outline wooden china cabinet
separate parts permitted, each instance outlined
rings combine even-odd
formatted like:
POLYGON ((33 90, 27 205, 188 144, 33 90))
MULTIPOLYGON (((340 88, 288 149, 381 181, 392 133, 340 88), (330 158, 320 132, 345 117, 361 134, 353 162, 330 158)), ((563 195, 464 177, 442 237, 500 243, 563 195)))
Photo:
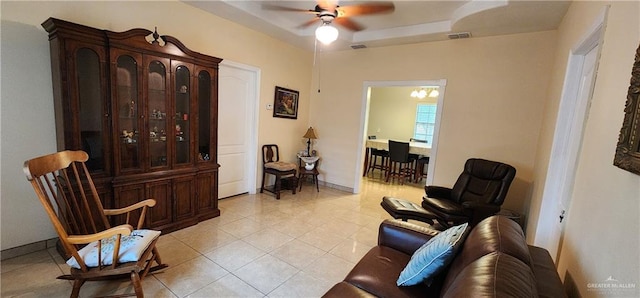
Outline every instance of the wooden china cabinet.
POLYGON ((146 222, 148 227, 168 232, 194 224, 201 220, 219 216, 218 201, 217 125, 218 65, 221 59, 192 51, 172 36, 162 36, 145 29, 134 29, 123 32, 114 32, 89 27, 57 19, 51 18, 41 24, 49 34, 58 150, 85 150, 89 155, 88 165, 105 208, 118 208, 149 198, 154 198, 158 204, 147 213, 146 222))

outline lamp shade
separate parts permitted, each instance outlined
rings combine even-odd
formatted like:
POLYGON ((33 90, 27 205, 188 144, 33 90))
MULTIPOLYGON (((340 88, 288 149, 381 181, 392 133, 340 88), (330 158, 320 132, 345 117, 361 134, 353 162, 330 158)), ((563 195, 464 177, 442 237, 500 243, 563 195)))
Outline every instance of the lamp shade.
POLYGON ((303 137, 303 138, 312 139, 317 139, 317 137, 313 128, 311 127, 309 127, 307 131, 303 137))
POLYGON ((338 32, 337 28, 334 27, 327 23, 324 23, 324 24, 317 28, 315 32, 316 39, 322 43, 325 44, 329 44, 336 40, 338 36, 338 32))

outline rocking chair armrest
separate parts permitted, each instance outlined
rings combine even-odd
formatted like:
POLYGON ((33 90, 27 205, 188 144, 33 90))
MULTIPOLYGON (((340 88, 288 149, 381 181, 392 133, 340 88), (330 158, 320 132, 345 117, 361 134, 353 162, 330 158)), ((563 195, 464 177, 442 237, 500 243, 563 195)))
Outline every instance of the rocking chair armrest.
POLYGON ((133 230, 132 226, 127 224, 123 224, 94 234, 80 235, 76 235, 68 236, 66 240, 71 244, 86 244, 103 239, 105 239, 119 234, 125 236, 130 235, 133 230))
POLYGON ((133 204, 123 208, 115 209, 104 209, 104 214, 108 216, 114 215, 118 215, 130 212, 137 209, 144 207, 151 207, 155 206, 156 202, 154 199, 147 199, 134 204, 133 204))

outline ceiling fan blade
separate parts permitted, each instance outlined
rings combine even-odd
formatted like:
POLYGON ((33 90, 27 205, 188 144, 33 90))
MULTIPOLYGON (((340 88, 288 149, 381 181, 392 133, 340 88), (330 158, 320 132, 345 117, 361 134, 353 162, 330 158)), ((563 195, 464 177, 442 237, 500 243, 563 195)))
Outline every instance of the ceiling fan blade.
POLYGON ((337 18, 332 22, 334 22, 344 27, 353 31, 360 31, 364 29, 364 27, 348 18, 344 17, 340 17, 342 18, 337 18))
POLYGON ((298 26, 300 28, 305 28, 314 24, 315 23, 320 23, 318 18, 313 18, 308 21, 298 26))
POLYGON ((329 11, 334 11, 338 5, 337 0, 318 0, 317 2, 319 7, 322 9, 329 11))
POLYGON ((367 3, 356 5, 342 6, 338 7, 338 17, 345 17, 363 15, 375 14, 386 13, 390 13, 394 11, 396 6, 391 2, 370 2, 372 3, 367 3))
POLYGON ((316 14, 319 12, 314 11, 314 10, 302 9, 287 7, 275 5, 267 4, 263 4, 262 7, 265 10, 283 11, 296 12, 300 12, 307 13, 316 14))

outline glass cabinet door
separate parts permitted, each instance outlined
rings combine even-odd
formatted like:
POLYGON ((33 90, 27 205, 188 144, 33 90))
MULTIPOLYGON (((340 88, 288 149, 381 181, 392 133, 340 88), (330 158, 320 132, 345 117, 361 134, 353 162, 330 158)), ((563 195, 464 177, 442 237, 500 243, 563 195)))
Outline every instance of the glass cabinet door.
POLYGON ((119 134, 119 150, 120 170, 125 171, 140 168, 141 148, 141 144, 139 132, 139 91, 137 70, 138 64, 134 57, 125 54, 118 57, 116 63, 116 93, 117 99, 116 103, 117 115, 117 130, 119 134))
POLYGON ((167 65, 168 61, 153 58, 148 64, 148 86, 147 90, 148 106, 149 157, 152 168, 157 167, 166 167, 168 164, 168 159, 169 145, 167 133, 170 131, 168 125, 168 112, 170 114, 168 107, 167 92, 167 65))
POLYGON ((191 140, 191 95, 191 73, 189 68, 185 65, 177 65, 174 72, 175 82, 175 151, 176 164, 186 164, 191 162, 190 148, 191 140))
POLYGON ((212 158, 211 145, 211 82, 212 78, 210 73, 206 70, 200 70, 198 74, 198 92, 197 96, 198 112, 198 150, 199 154, 198 159, 200 161, 208 161, 212 158))
POLYGON ((106 146, 104 142, 108 129, 105 125, 105 115, 109 114, 106 111, 105 100, 102 95, 104 92, 101 82, 103 71, 101 67, 99 54, 94 49, 83 47, 75 51, 75 82, 70 83, 77 89, 78 103, 78 125, 80 133, 81 148, 90 156, 86 164, 89 170, 93 172, 102 171, 106 170, 105 150, 106 146))

